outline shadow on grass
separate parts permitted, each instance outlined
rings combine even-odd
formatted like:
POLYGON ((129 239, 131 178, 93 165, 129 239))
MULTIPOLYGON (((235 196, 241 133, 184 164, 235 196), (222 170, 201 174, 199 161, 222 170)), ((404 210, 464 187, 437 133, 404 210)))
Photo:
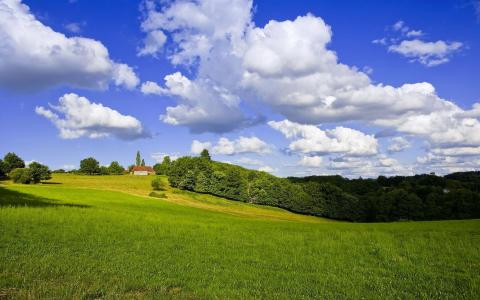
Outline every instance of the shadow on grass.
POLYGON ((60 203, 56 200, 51 199, 43 197, 36 196, 29 194, 11 190, 5 188, 0 186, 0 207, 8 206, 13 207, 68 207, 87 208, 91 206, 85 205, 64 203, 60 203))

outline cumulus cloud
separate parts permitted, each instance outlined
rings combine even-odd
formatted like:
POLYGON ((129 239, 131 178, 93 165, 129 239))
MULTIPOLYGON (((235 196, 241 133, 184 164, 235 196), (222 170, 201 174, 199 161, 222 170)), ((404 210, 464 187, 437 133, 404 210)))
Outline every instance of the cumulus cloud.
POLYGON ((80 37, 68 37, 43 24, 30 12, 29 7, 17 0, 1 0, 0 5, 0 63, 0 86, 20 90, 32 90, 54 86, 63 85, 86 88, 103 89, 107 88, 110 83, 132 89, 138 84, 139 80, 132 68, 125 64, 116 63, 110 58, 107 48, 100 42, 92 39, 80 37))
POLYGON ((236 163, 243 165, 252 166, 263 166, 265 165, 264 162, 257 159, 250 158, 246 157, 242 157, 238 159, 237 158, 236 163))
POLYGON ((428 67, 437 66, 449 62, 452 55, 464 48, 463 43, 456 41, 451 42, 440 40, 433 42, 425 41, 418 38, 423 36, 424 32, 420 30, 415 30, 408 27, 405 23, 406 22, 399 20, 392 26, 392 30, 398 35, 396 37, 390 38, 385 37, 380 39, 372 40, 373 43, 387 46, 388 51, 399 54, 410 59, 411 62, 418 62, 428 67))
POLYGON ((272 146, 268 145, 267 143, 256 137, 245 137, 241 136, 234 140, 230 140, 227 138, 223 137, 218 140, 216 144, 213 144, 209 142, 201 142, 197 140, 193 140, 191 148, 191 152, 195 154, 199 154, 203 149, 211 150, 215 154, 228 155, 232 155, 246 153, 266 154, 272 152, 272 146))
POLYGON ((166 35, 160 30, 155 30, 148 33, 146 38, 145 39, 143 48, 140 49, 138 53, 139 56, 150 55, 155 55, 163 49, 163 45, 164 45, 167 39, 166 35))
POLYGON ((378 141, 371 135, 367 135, 357 130, 343 127, 338 127, 328 130, 323 130, 316 126, 312 125, 304 125, 286 120, 281 121, 273 121, 267 122, 271 127, 281 132, 288 139, 293 140, 289 145, 289 149, 294 152, 322 155, 334 153, 342 153, 354 156, 359 156, 372 155, 378 153, 378 141))
POLYGON ((411 147, 411 145, 409 141, 405 138, 400 136, 399 137, 395 137, 390 140, 390 144, 388 147, 388 152, 392 153, 396 152, 400 152, 411 147))
POLYGON ((123 115, 117 111, 98 103, 92 103, 86 98, 73 93, 69 93, 59 98, 58 105, 50 105, 50 109, 40 106, 36 107, 35 112, 51 121, 59 130, 60 137, 64 139, 73 139, 82 137, 95 138, 102 138, 111 136, 126 140, 130 140, 147 137, 149 136, 138 119, 128 115, 123 115))
POLYGON ((306 167, 312 167, 317 168, 322 166, 323 164, 323 157, 321 156, 302 156, 302 157, 298 163, 298 165, 306 167))
POLYGON ((389 46, 388 50, 402 55, 429 67, 439 65, 448 62, 451 55, 461 49, 463 45, 461 42, 447 42, 440 40, 433 42, 427 42, 417 39, 412 40, 404 40, 398 44, 389 46))
MULTIPOLYGON (((172 1, 159 9, 153 2, 147 1, 142 29, 148 39, 148 33, 161 30, 167 38, 162 46, 167 57, 174 66, 181 65, 191 70, 188 77, 178 72, 166 76, 164 85, 146 81, 142 87, 143 93, 169 96, 177 100, 176 106, 168 107, 161 119, 168 124, 188 126, 193 132, 224 132, 254 124, 245 117, 245 106, 252 104, 256 107, 266 107, 283 116, 296 126, 305 126, 292 140, 289 149, 310 156, 332 154, 349 156, 378 154, 378 144, 375 138, 354 129, 337 126, 341 122, 360 122, 379 127, 385 132, 399 133, 424 138, 428 142, 427 149, 458 149, 466 147, 480 147, 478 131, 478 109, 464 110, 451 101, 441 98, 432 84, 427 82, 406 83, 396 86, 372 82, 367 71, 363 72, 354 67, 341 63, 336 53, 329 48, 333 30, 322 18, 309 14, 285 21, 269 21, 262 27, 256 26, 252 20, 252 2, 248 0, 225 1, 219 0, 189 1, 172 1), (335 129, 323 130, 314 125, 334 123, 335 129), (308 132, 313 138, 305 138, 308 132)), ((398 22, 391 29, 397 37, 378 39, 378 43, 392 48, 396 53, 401 52, 422 63, 433 65, 443 62, 464 47, 460 42, 437 41, 433 42, 422 40, 423 31, 409 27, 403 22, 398 22)))

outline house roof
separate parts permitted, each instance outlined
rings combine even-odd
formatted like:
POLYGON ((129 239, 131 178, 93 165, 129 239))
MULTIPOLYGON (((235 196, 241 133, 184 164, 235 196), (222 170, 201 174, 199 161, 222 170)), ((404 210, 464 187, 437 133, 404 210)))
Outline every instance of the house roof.
POLYGON ((153 168, 149 166, 134 166, 132 170, 132 172, 139 171, 155 172, 153 168))

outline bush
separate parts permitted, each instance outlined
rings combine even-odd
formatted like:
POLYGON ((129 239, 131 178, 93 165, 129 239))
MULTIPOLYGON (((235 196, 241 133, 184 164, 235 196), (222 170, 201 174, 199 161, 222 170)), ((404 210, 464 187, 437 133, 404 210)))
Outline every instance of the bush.
POLYGON ((33 183, 38 183, 42 180, 47 180, 51 179, 51 172, 47 166, 36 162, 32 162, 29 166, 29 170, 30 169, 32 174, 32 178, 31 179, 33 183))
POLYGON ((149 196, 159 198, 166 198, 168 197, 164 194, 166 193, 151 192, 149 195, 149 196))
POLYGON ((12 181, 16 183, 29 184, 33 182, 32 177, 32 170, 28 168, 17 168, 12 170, 9 174, 9 176, 12 180, 12 181))
POLYGON ((163 181, 162 182, 161 178, 157 177, 152 180, 151 185, 154 190, 164 190, 164 186, 165 188, 163 181))

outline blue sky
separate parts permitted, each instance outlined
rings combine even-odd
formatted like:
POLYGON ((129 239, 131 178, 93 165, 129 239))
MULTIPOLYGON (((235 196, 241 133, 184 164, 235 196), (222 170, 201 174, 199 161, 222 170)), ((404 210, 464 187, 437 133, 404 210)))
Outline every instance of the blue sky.
POLYGON ((83 157, 94 156, 104 165, 116 160, 126 166, 134 162, 135 152, 139 149, 149 165, 164 156, 195 155, 199 148, 208 147, 215 159, 271 172, 278 175, 337 174, 354 177, 432 172, 445 173, 480 168, 480 104, 477 70, 480 66, 480 2, 465 0, 439 1, 224 1, 220 0, 186 1, 39 1, 0 0, 0 99, 1 153, 14 151, 28 161, 35 160, 56 168, 76 168, 83 157))

